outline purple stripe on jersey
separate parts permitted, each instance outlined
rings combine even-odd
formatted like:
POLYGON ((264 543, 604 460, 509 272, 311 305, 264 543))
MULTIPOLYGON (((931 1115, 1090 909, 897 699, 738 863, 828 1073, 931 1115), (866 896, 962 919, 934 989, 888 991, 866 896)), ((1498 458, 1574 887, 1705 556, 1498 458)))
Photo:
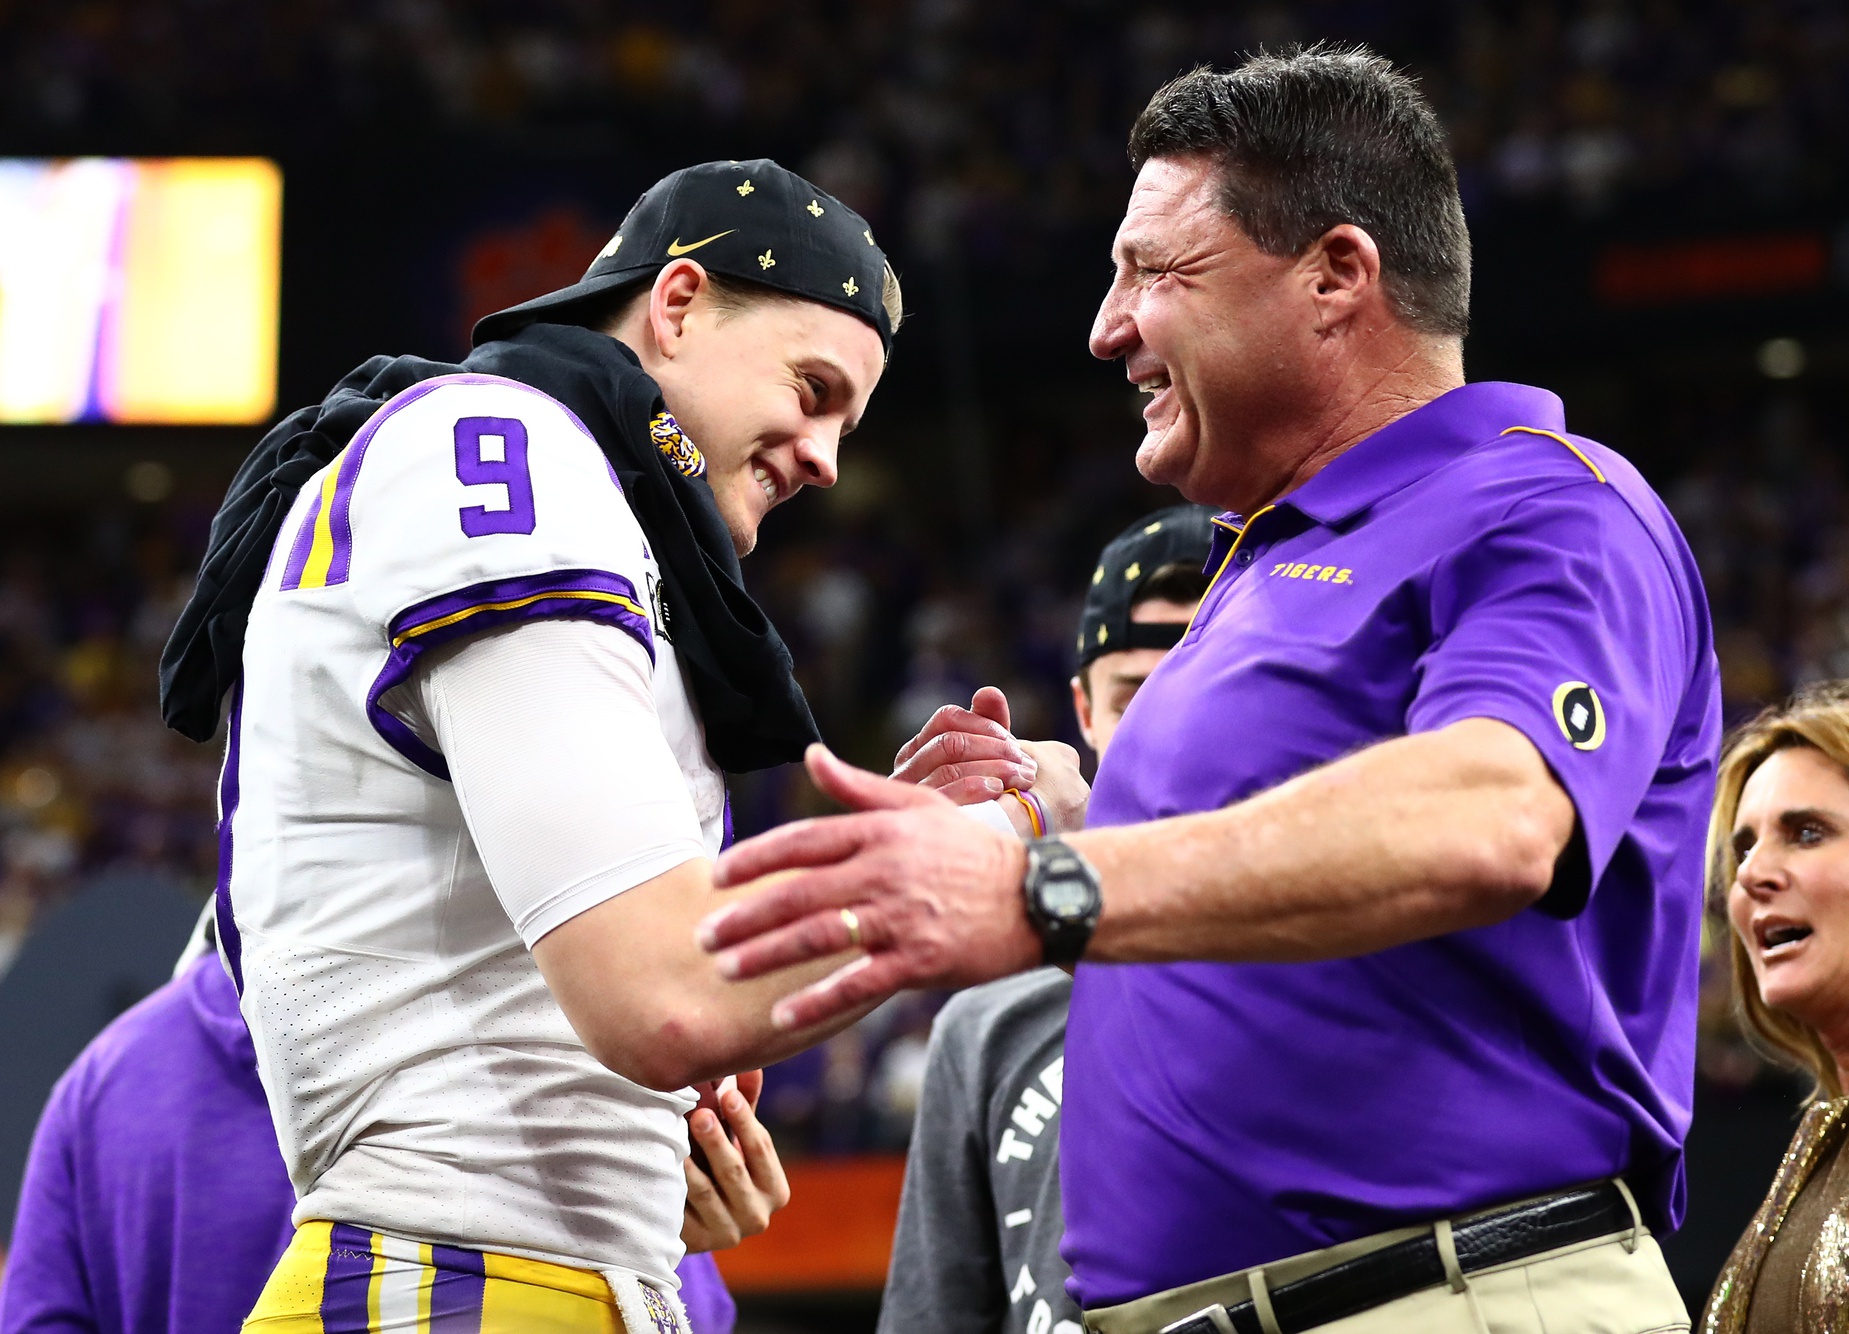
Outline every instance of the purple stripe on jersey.
POLYGON ((374 1261, 371 1232, 351 1225, 336 1223, 331 1226, 330 1246, 323 1279, 323 1295, 320 1308, 323 1334, 367 1334, 370 1329, 369 1293, 374 1261))
POLYGON ((450 776, 446 760, 380 703, 386 693, 409 678, 420 654, 435 646, 491 629, 538 619, 587 619, 624 628, 654 658, 653 630, 632 581, 618 574, 595 570, 562 570, 536 575, 484 582, 427 600, 401 612, 387 627, 391 652, 367 695, 367 715, 376 730, 396 751, 432 775, 446 781, 450 776))
POLYGON ((233 980, 241 997, 244 985, 241 964, 241 937, 235 921, 231 897, 231 885, 233 861, 233 822, 240 796, 239 767, 241 727, 242 682, 235 687, 229 725, 227 751, 220 777, 218 839, 218 875, 215 896, 215 914, 217 933, 233 980))
POLYGON ((341 457, 329 516, 332 550, 326 585, 331 586, 346 582, 350 572, 352 547, 350 508, 354 486, 367 449, 380 427, 395 413, 447 383, 463 377, 438 377, 409 387, 393 397, 377 410, 350 442, 341 457))
POLYGON ((325 583, 331 587, 345 582, 350 574, 352 545, 350 510, 352 492, 365 451, 377 424, 384 417, 382 413, 375 417, 341 456, 330 511, 330 530, 332 545, 329 566, 325 583))
MULTIPOLYGON (((463 373, 432 378, 405 389, 381 406, 355 436, 342 456, 329 517, 333 548, 326 584, 331 586, 345 582, 350 572, 352 548, 351 505, 353 491, 367 448, 383 423, 400 410, 437 389, 449 385, 499 385, 541 397, 565 413, 574 426, 595 444, 597 439, 570 409, 532 386, 503 377, 474 373, 463 373)), ((612 467, 611 478, 621 489, 612 467)))
POLYGON ((322 497, 321 490, 317 487, 304 521, 301 525, 291 546, 280 587, 284 591, 291 591, 299 588, 313 545, 315 527, 321 511, 322 497))
POLYGON ((432 1264, 436 1271, 430 1294, 429 1334, 480 1334, 485 1284, 485 1260, 480 1252, 433 1244, 431 1248, 432 1264))
POLYGON ((722 843, 722 851, 730 848, 735 840, 732 800, 729 790, 726 793, 723 808, 722 843))

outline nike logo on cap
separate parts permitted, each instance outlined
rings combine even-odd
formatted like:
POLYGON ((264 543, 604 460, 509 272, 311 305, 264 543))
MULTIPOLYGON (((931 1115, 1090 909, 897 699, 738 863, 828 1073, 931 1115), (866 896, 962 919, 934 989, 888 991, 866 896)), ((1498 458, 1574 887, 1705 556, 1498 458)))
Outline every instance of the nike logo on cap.
POLYGON ((737 229, 730 229, 693 243, 684 245, 679 241, 678 237, 668 245, 666 253, 671 257, 677 257, 690 253, 727 235, 733 234, 737 229))

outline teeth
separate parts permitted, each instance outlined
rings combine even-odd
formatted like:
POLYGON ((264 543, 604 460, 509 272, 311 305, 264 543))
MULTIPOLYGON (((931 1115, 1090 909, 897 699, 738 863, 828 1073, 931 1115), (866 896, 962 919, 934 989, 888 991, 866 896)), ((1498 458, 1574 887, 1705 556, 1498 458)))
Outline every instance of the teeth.
POLYGON ((763 491, 767 498, 774 502, 777 498, 778 490, 776 482, 766 469, 759 467, 754 467, 753 476, 763 491))
POLYGON ((1811 928, 1795 925, 1772 927, 1765 931, 1763 938, 1765 948, 1769 950, 1806 938, 1811 934, 1811 928))
POLYGON ((1141 392, 1154 395, 1169 387, 1170 381, 1169 376, 1165 374, 1158 374, 1136 382, 1137 389, 1141 392))

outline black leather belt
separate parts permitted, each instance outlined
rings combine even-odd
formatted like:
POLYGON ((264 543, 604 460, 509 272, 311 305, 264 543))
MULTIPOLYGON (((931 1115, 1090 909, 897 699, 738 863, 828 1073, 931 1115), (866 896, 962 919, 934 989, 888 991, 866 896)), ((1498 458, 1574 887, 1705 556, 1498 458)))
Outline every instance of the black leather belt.
MULTIPOLYGON (((1631 1229, 1635 1221, 1624 1195, 1610 1180, 1522 1205, 1489 1211, 1454 1222, 1452 1233, 1459 1267, 1465 1275, 1631 1229)), ((1269 1291, 1271 1303, 1281 1334, 1298 1334, 1448 1281, 1435 1236, 1425 1235, 1388 1246, 1269 1291)), ((1164 1327, 1159 1334, 1265 1334, 1254 1303, 1248 1300, 1231 1307, 1215 1305, 1164 1327)))

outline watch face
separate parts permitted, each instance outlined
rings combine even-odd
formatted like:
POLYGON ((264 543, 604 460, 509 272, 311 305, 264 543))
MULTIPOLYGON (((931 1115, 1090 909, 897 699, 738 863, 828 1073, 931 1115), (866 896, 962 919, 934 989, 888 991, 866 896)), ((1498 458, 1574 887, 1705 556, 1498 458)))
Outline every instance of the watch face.
POLYGON ((1043 884, 1039 897, 1043 911, 1051 918, 1062 920, 1083 918, 1091 909, 1091 897, 1088 886, 1077 878, 1061 878, 1043 884))

